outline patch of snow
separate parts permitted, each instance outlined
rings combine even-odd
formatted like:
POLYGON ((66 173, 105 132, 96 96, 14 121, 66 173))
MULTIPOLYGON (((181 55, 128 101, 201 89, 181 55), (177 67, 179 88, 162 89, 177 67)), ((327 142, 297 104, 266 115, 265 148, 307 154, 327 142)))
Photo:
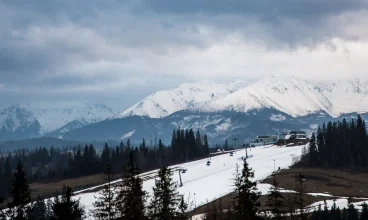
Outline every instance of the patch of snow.
POLYGON ((231 126, 231 121, 230 119, 226 119, 223 123, 216 125, 216 129, 215 127, 216 132, 221 132, 228 131, 231 126))
POLYGON ((120 139, 125 139, 130 137, 134 134, 136 130, 132 130, 134 131, 131 131, 123 135, 120 139))
POLYGON ((271 114, 270 118, 268 118, 272 121, 281 121, 286 120, 286 117, 284 115, 278 114, 271 114))

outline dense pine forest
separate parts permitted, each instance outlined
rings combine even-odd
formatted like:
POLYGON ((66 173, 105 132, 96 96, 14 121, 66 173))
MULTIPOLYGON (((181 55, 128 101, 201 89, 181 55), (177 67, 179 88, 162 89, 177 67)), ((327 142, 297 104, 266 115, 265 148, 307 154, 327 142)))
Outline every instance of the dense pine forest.
POLYGON ((303 157, 302 161, 300 163, 301 166, 332 168, 344 168, 365 171, 368 166, 368 138, 365 123, 359 115, 358 115, 356 119, 352 118, 349 122, 346 118, 337 122, 329 122, 318 128, 317 135, 313 134, 310 141, 310 147, 303 157))
POLYGON ((193 130, 183 130, 179 129, 173 131, 173 135, 172 146, 165 146, 160 139, 158 143, 148 146, 144 138, 139 146, 133 146, 129 139, 125 142, 121 142, 119 146, 109 146, 106 143, 101 151, 97 151, 93 145, 77 146, 70 148, 37 148, 34 150, 22 150, 14 152, 10 152, 0 157, 0 197, 8 197, 10 193, 12 174, 18 162, 21 161, 24 166, 25 173, 30 183, 37 182, 46 182, 89 175, 105 172, 104 171, 107 165, 111 165, 117 174, 121 174, 115 178, 120 178, 123 171, 123 167, 126 166, 129 160, 129 154, 132 152, 139 167, 142 171, 146 171, 158 168, 163 166, 204 157, 208 155, 209 149, 207 135, 202 136, 198 130, 195 136, 193 130))

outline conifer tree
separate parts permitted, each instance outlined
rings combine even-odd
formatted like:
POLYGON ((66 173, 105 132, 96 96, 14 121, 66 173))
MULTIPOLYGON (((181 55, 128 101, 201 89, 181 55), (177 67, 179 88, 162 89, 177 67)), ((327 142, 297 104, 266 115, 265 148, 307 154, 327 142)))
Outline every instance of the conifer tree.
POLYGON ((360 218, 358 219, 363 220, 368 220, 368 206, 365 202, 362 204, 362 208, 360 216, 360 218))
POLYGON ((342 220, 348 220, 348 212, 346 208, 343 208, 342 213, 342 220))
POLYGON ((330 215, 330 219, 333 220, 341 220, 341 213, 339 207, 336 206, 336 203, 335 200, 331 208, 330 215))
POLYGON ((3 186, 4 184, 4 189, 5 193, 4 194, 6 198, 8 196, 10 191, 11 191, 12 179, 12 169, 11 162, 10 162, 12 157, 10 153, 6 159, 5 163, 5 167, 3 177, 3 182, 4 180, 3 186))
POLYGON ((352 198, 348 198, 348 205, 347 214, 348 220, 357 220, 358 218, 358 210, 357 210, 352 202, 352 198))
POLYGON ((248 165, 246 158, 243 163, 243 168, 240 174, 237 167, 235 178, 235 193, 233 205, 234 214, 237 219, 247 219, 251 220, 254 219, 258 219, 257 214, 260 204, 258 200, 261 195, 257 192, 257 183, 252 181, 251 178, 254 178, 254 172, 248 165))
POLYGON ((29 204, 31 201, 31 196, 29 186, 23 167, 22 163, 19 161, 16 168, 15 172, 13 176, 12 187, 11 196, 12 194, 12 200, 8 205, 9 209, 12 213, 10 214, 12 219, 18 220, 25 219, 27 215, 30 210, 29 204))
POLYGON ((97 219, 105 220, 110 220, 115 219, 116 208, 114 200, 115 198, 115 192, 113 188, 111 183, 113 180, 114 175, 113 172, 111 165, 108 165, 105 170, 104 175, 104 183, 103 187, 99 192, 95 202, 93 203, 94 209, 92 212, 93 216, 97 219))
POLYGON ((103 168, 104 169, 109 165, 111 165, 111 162, 110 149, 106 142, 104 147, 103 150, 103 151, 101 155, 101 165, 103 168))
POLYGON ((44 220, 48 219, 47 213, 47 209, 45 201, 38 195, 37 201, 35 203, 32 208, 33 209, 32 218, 30 219, 35 220, 44 220))
POLYGON ((75 220, 79 220, 83 219, 84 215, 85 214, 83 209, 80 205, 79 200, 73 200, 72 197, 73 193, 71 188, 68 186, 63 186, 61 198, 57 197, 55 197, 52 207, 53 212, 54 216, 58 219, 75 220))
POLYGON ((307 202, 305 196, 306 187, 304 181, 304 176, 300 173, 299 173, 295 180, 295 184, 294 189, 297 193, 295 195, 295 202, 299 210, 299 215, 302 220, 307 218, 305 207, 307 202))
POLYGON ((178 194, 177 189, 176 191, 177 186, 173 183, 172 178, 172 171, 168 167, 164 166, 159 170, 158 174, 158 178, 155 182, 155 186, 153 188, 153 196, 151 202, 149 206, 149 216, 151 220, 169 220, 182 219, 183 217, 182 212, 183 206, 184 200, 178 194))
POLYGON ((312 132, 312 136, 310 140, 309 151, 309 166, 312 167, 317 167, 319 165, 318 150, 317 152, 316 141, 315 134, 313 133, 312 132))
POLYGON ((281 217, 282 209, 285 208, 284 199, 284 198, 278 190, 278 183, 277 183, 275 175, 274 175, 273 179, 273 183, 271 188, 270 189, 268 197, 268 201, 267 201, 266 205, 271 208, 271 210, 274 215, 275 219, 281 219, 281 217))
POLYGON ((204 135, 204 150, 206 157, 209 153, 209 147, 207 135, 204 135))
POLYGON ((185 220, 189 219, 187 217, 186 211, 188 207, 188 206, 185 201, 184 198, 184 196, 181 196, 181 198, 178 209, 179 209, 178 212, 178 214, 177 219, 180 220, 185 220))
POLYGON ((116 200, 116 202, 119 219, 134 219, 141 220, 146 219, 145 206, 144 202, 146 197, 146 193, 142 187, 143 181, 138 175, 140 171, 137 167, 134 159, 134 155, 132 151, 129 154, 129 158, 128 167, 124 168, 125 172, 122 183, 119 188, 119 191, 116 200))
POLYGON ((330 218, 330 214, 328 208, 326 200, 324 198, 324 209, 322 214, 322 218, 325 219, 329 219, 330 218))

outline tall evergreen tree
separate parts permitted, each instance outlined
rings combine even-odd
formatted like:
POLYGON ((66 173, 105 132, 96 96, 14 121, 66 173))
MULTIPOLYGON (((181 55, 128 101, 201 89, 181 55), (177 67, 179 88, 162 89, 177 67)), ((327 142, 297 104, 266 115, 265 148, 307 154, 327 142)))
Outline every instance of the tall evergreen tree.
POLYGON ((107 143, 106 142, 102 152, 101 157, 101 166, 104 170, 108 165, 111 165, 111 160, 110 149, 107 143))
POLYGON ((268 197, 268 200, 266 204, 269 208, 270 207, 275 219, 281 219, 282 209, 285 209, 284 198, 278 190, 278 183, 277 183, 275 175, 274 175, 273 179, 273 183, 271 188, 270 189, 268 197))
POLYGON ((318 150, 317 152, 316 141, 315 135, 316 134, 312 133, 312 136, 310 140, 309 151, 309 166, 312 167, 317 167, 319 165, 318 150))
POLYGON ((339 208, 339 207, 336 206, 336 203, 335 200, 331 208, 330 215, 330 219, 333 220, 341 220, 341 212, 339 208))
POLYGON ((358 219, 363 220, 368 220, 368 206, 365 202, 362 204, 362 208, 360 216, 360 218, 358 219))
POLYGON ((12 180, 12 169, 11 162, 10 162, 12 157, 10 153, 6 159, 5 164, 5 168, 3 176, 3 181, 4 181, 3 185, 4 185, 5 196, 6 198, 11 190, 12 180))
POLYGON ((257 183, 250 180, 254 177, 254 172, 249 166, 246 160, 244 160, 242 170, 240 174, 237 167, 235 178, 235 193, 233 205, 234 214, 237 219, 247 219, 251 220, 254 219, 258 219, 257 214, 260 204, 258 200, 261 195, 257 192, 257 183))
POLYGON ((135 161, 133 152, 131 151, 129 154, 129 158, 128 167, 124 168, 125 174, 121 185, 120 185, 118 194, 116 200, 117 207, 118 211, 118 215, 119 219, 132 219, 141 220, 146 219, 145 206, 144 202, 146 197, 146 193, 142 187, 143 181, 138 175, 140 171, 137 167, 135 161))
POLYGON ((45 201, 38 195, 37 201, 34 204, 32 208, 33 210, 32 216, 30 219, 28 216, 28 219, 37 220, 44 220, 48 219, 49 216, 47 216, 47 209, 45 201))
POLYGON ((149 206, 149 216, 151 220, 169 220, 182 219, 183 217, 182 212, 184 200, 178 194, 176 190, 177 186, 173 183, 172 178, 172 171, 168 167, 164 166, 159 171, 158 176, 158 180, 156 180, 155 185, 153 189, 153 196, 151 202, 149 206))
POLYGON ((73 220, 79 220, 83 219, 85 213, 83 209, 80 205, 79 200, 73 200, 72 197, 73 193, 71 188, 68 186, 64 186, 62 190, 62 193, 61 198, 57 197, 55 197, 52 208, 54 216, 58 219, 73 220))
POLYGON ((348 216, 348 220, 357 220, 359 216, 358 215, 358 210, 357 210, 352 202, 352 200, 350 197, 348 200, 348 207, 347 212, 348 216))
POLYGON ((207 135, 204 135, 204 144, 203 148, 204 146, 204 150, 206 157, 209 153, 209 147, 207 135))
POLYGON ((305 219, 307 219, 307 215, 306 212, 305 207, 307 203, 305 196, 306 188, 306 186, 304 182, 304 177, 300 172, 297 177, 295 179, 295 183, 294 190, 296 191, 295 198, 295 202, 298 208, 300 213, 299 215, 302 220, 305 219))
POLYGON ((23 167, 22 163, 19 161, 13 176, 12 187, 11 196, 12 194, 12 202, 10 202, 8 206, 10 211, 11 210, 15 211, 11 214, 11 218, 17 220, 26 219, 27 213, 30 209, 29 204, 31 201, 31 196, 29 186, 23 167))
POLYGON ((115 191, 113 188, 111 183, 113 180, 114 175, 113 172, 111 165, 108 165, 105 170, 104 175, 104 183, 103 187, 99 192, 95 202, 93 203, 94 209, 92 212, 93 216, 97 219, 105 220, 111 220, 115 219, 116 213, 116 205, 114 199, 115 201, 115 191))

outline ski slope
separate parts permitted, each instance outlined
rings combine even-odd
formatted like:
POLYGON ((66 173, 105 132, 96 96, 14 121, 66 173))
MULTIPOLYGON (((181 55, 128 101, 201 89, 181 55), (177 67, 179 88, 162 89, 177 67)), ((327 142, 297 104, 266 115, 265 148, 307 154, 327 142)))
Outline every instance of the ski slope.
MULTIPOLYGON (((226 154, 212 157, 210 166, 206 165, 207 159, 176 165, 173 167, 182 167, 187 169, 187 173, 181 174, 183 186, 178 188, 179 193, 183 194, 189 205, 188 211, 228 194, 233 191, 233 179, 237 163, 241 169, 242 163, 241 157, 245 157, 245 149, 234 152, 233 156, 226 154)), ((255 172, 255 180, 261 180, 272 174, 274 167, 274 161, 276 169, 280 168, 283 169, 287 168, 291 165, 293 157, 300 156, 303 146, 287 147, 269 146, 248 149, 248 155, 254 155, 247 160, 255 172)), ((76 199, 80 199, 81 203, 85 206, 86 210, 90 210, 95 199, 96 192, 88 193, 79 192, 80 194, 75 196, 76 199)), ((151 195, 154 184, 154 178, 143 182, 143 188, 151 195)), ((177 170, 173 176, 173 180, 179 184, 179 174, 177 170)), ((150 176, 158 170, 149 172, 150 176)))

